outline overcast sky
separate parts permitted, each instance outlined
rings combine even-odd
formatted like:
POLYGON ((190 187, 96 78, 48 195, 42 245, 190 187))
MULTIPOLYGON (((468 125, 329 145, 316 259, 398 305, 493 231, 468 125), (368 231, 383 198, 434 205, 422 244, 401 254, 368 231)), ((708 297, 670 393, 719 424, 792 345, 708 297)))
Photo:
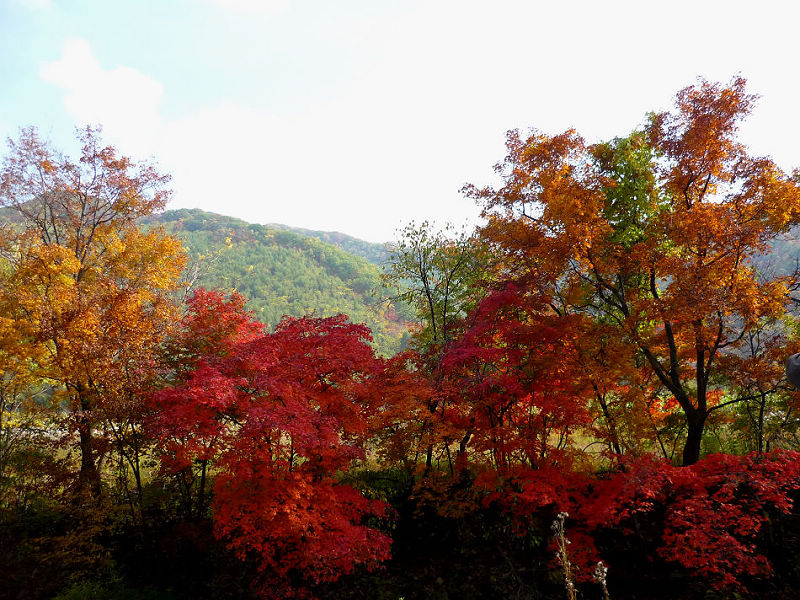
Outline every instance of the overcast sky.
POLYGON ((798 78, 800 3, 785 1, 572 1, 212 0, 0 0, 0 136, 16 136, 19 126, 34 125, 58 147, 69 149, 75 125, 102 124, 106 140, 128 155, 153 158, 174 177, 172 207, 196 207, 258 222, 340 231, 371 241, 388 241, 409 220, 474 221, 478 210, 458 193, 463 184, 492 182, 492 165, 503 158, 505 130, 532 127, 554 134, 572 126, 591 141, 624 135, 641 123, 646 112, 668 108, 676 91, 702 77, 723 82, 740 72, 761 99, 741 134, 756 154, 771 154, 785 170, 800 165, 800 86, 798 78))

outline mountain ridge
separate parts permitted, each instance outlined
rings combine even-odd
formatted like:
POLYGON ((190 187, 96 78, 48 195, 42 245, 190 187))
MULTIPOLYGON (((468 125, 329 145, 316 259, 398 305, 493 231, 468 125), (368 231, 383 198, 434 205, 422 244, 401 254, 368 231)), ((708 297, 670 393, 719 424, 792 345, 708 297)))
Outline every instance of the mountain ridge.
POLYGON ((375 265, 380 266, 389 258, 392 246, 390 242, 379 243, 369 242, 348 234, 336 231, 329 231, 315 230, 275 223, 269 223, 264 226, 271 228, 291 231, 309 237, 313 237, 322 241, 338 247, 347 252, 365 258, 375 265))
MULTIPOLYGON (((149 216, 141 222, 146 226, 160 226, 181 240, 189 256, 192 270, 199 274, 197 285, 220 289, 234 289, 244 295, 256 317, 273 327, 286 315, 298 317, 307 314, 326 316, 343 313, 353 321, 366 323, 372 331, 376 348, 381 354, 390 355, 402 348, 407 337, 407 324, 413 317, 409 308, 389 302, 390 291, 383 287, 378 265, 366 257, 344 249, 311 235, 303 235, 291 227, 254 224, 237 218, 195 209, 176 209, 149 216)), ((375 260, 384 247, 339 233, 338 239, 342 244, 358 245, 375 260)), ((316 232, 304 230, 322 235, 332 235, 336 232, 316 232)))

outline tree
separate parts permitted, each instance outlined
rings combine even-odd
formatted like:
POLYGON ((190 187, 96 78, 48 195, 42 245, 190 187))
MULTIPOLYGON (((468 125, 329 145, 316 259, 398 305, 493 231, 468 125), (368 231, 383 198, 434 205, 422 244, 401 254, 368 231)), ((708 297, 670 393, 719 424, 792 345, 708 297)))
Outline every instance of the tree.
POLYGON ((686 430, 682 464, 689 465, 699 460, 704 429, 709 416, 737 398, 726 399, 720 380, 726 354, 737 353, 757 324, 780 318, 785 312, 789 280, 784 277, 757 277, 751 259, 768 248, 769 242, 800 220, 800 184, 767 158, 751 156, 736 136, 739 122, 750 112, 754 98, 746 93, 744 79, 736 78, 727 86, 702 81, 677 93, 675 111, 651 115, 645 127, 627 137, 589 146, 574 130, 553 137, 537 132, 523 139, 517 131, 508 133, 508 157, 497 167, 505 182, 501 188, 467 188, 468 193, 484 203, 488 224, 483 231, 486 240, 506 256, 505 270, 518 284, 549 296, 552 310, 562 316, 577 313, 609 326, 632 351, 633 367, 642 366, 651 372, 681 412, 686 430))
POLYGON ((744 346, 739 353, 726 355, 722 359, 727 378, 728 395, 739 399, 739 403, 735 406, 738 416, 733 425, 734 430, 739 432, 744 449, 762 453, 776 447, 797 448, 796 394, 791 384, 786 380, 784 362, 787 357, 800 350, 800 341, 788 331, 787 322, 769 325, 761 324, 747 332, 744 346))
POLYGON ((424 222, 418 226, 409 223, 403 231, 401 238, 389 257, 382 277, 384 282, 398 290, 397 299, 407 302, 414 307, 422 328, 417 337, 420 349, 432 349, 437 353, 456 336, 456 325, 474 307, 482 295, 478 284, 482 273, 488 265, 488 258, 478 241, 465 233, 449 238, 446 231, 437 233, 429 222, 424 222))
MULTIPOLYGON (((389 538, 367 523, 386 514, 384 503, 368 499, 338 478, 364 456, 364 442, 372 433, 369 427, 374 395, 372 380, 379 367, 369 343, 367 327, 349 323, 345 317, 284 319, 273 333, 266 333, 244 309, 240 296, 199 291, 190 302, 182 339, 193 342, 187 369, 180 369, 174 382, 153 396, 166 467, 174 473, 200 464, 203 474, 214 471, 213 519, 216 531, 241 558, 253 557, 269 586, 261 585, 262 593, 284 598, 293 575, 311 582, 332 581, 361 563, 371 567, 388 557, 389 538), (189 332, 201 334, 190 341, 189 332)), ((202 486, 197 501, 203 503, 202 486)))
POLYGON ((483 462, 502 473, 519 466, 538 470, 548 466, 571 467, 569 443, 571 433, 589 423, 581 381, 574 377, 571 341, 579 318, 561 319, 546 313, 541 299, 509 286, 504 290, 496 290, 487 297, 468 319, 469 326, 443 357, 450 419, 461 430, 459 454, 463 458, 468 446, 476 453, 475 462, 483 462))
POLYGON ((415 311, 420 327, 413 337, 413 351, 399 359, 415 370, 422 370, 414 376, 427 378, 430 383, 406 394, 405 399, 396 398, 392 403, 408 407, 408 416, 415 426, 404 431, 401 437, 414 436, 426 440, 426 472, 433 466, 434 448, 439 442, 443 452, 448 455, 448 464, 453 468, 449 448, 454 433, 444 431, 445 394, 441 388, 445 377, 441 361, 450 344, 459 336, 465 318, 475 307, 485 292, 479 284, 490 261, 485 249, 474 237, 463 232, 452 238, 448 237, 449 226, 443 231, 436 232, 430 223, 424 222, 420 225, 410 224, 404 229, 400 240, 387 261, 382 278, 388 287, 395 287, 398 291, 397 299, 407 302, 415 311))
POLYGON ((149 397, 153 417, 149 423, 152 435, 157 438, 162 470, 176 481, 184 515, 189 520, 205 518, 208 507, 209 468, 224 443, 224 422, 218 420, 220 410, 217 403, 209 403, 208 398, 216 392, 224 393, 221 387, 206 387, 209 383, 202 375, 213 376, 215 371, 209 367, 222 363, 236 351, 237 346, 255 339, 265 332, 265 326, 253 319, 253 315, 245 309, 245 299, 235 291, 229 294, 197 288, 186 300, 186 313, 171 333, 164 350, 167 373, 161 389, 149 397), (198 388, 193 381, 202 383, 198 388))
MULTIPOLYGON (((80 458, 78 489, 100 493, 99 458, 106 450, 98 441, 98 429, 102 428, 124 445, 122 438, 142 404, 139 391, 153 369, 155 353, 176 313, 168 292, 176 288, 184 260, 179 242, 156 229, 143 233, 136 220, 164 207, 169 193, 165 187, 169 179, 149 165, 137 165, 101 142, 98 131, 87 127, 77 133, 82 146, 78 160, 74 162, 44 143, 33 128, 22 130, 18 141, 9 140, 9 152, 0 169, 0 203, 12 225, 3 229, 3 258, 10 285, 4 298, 10 317, 26 335, 24 342, 39 347, 40 357, 28 363, 35 376, 53 386, 51 410, 63 415, 70 434, 77 433, 80 458)), ((137 459, 129 454, 133 467, 137 459)))

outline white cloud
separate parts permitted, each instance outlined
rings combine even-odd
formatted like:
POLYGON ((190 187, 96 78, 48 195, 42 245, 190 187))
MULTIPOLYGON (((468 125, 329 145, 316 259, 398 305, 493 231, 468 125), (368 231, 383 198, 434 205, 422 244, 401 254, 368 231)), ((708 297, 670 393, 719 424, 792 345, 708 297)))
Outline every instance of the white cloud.
MULTIPOLYGON (((767 39, 750 38, 732 16, 718 15, 718 27, 708 32, 699 18, 686 45, 675 47, 670 36, 681 27, 681 11, 663 14, 661 27, 636 26, 655 22, 645 4, 580 2, 563 4, 499 2, 495 5, 464 0, 460 2, 418 3, 389 17, 381 13, 344 16, 330 34, 369 58, 329 95, 323 82, 336 68, 322 76, 313 70, 297 73, 297 87, 287 90, 303 101, 277 114, 263 108, 246 108, 232 101, 168 119, 159 113, 162 85, 132 68, 102 66, 84 40, 73 40, 66 45, 61 59, 42 66, 41 77, 63 89, 65 106, 77 122, 102 122, 110 140, 126 153, 156 155, 163 169, 174 174, 175 204, 226 213, 255 222, 272 222, 345 232, 375 241, 390 239, 394 230, 412 218, 461 221, 478 210, 457 191, 467 180, 480 185, 494 181, 490 165, 503 158, 505 129, 534 126, 552 134, 574 126, 591 141, 624 134, 639 123, 647 111, 668 108, 673 94, 700 74, 723 82, 740 69, 751 78, 751 90, 765 94, 744 134, 757 152, 773 153, 786 165, 798 164, 795 141, 800 135, 800 122, 792 117, 800 92, 785 75, 780 57, 792 56, 791 18, 767 27, 768 16, 759 11, 752 17, 760 29, 780 32, 767 39), (635 17, 631 24, 617 18, 628 11, 635 17)), ((290 66, 296 53, 325 51, 307 31, 297 30, 297 47, 284 41, 280 55, 290 66)), ((232 11, 281 9, 283 1, 199 0, 232 11)), ((250 77, 266 58, 252 55, 241 77, 250 77)))
POLYGON ((278 114, 227 103, 168 120, 158 113, 163 87, 148 76, 128 67, 103 68, 84 39, 69 40, 59 60, 41 66, 40 77, 63 90, 65 108, 77 123, 102 123, 105 137, 125 154, 141 157, 155 155, 163 170, 173 175, 174 206, 193 207, 230 214, 254 222, 275 222, 320 229, 343 231, 373 241, 392 239, 395 230, 412 218, 460 221, 469 204, 461 199, 457 192, 468 176, 463 164, 452 166, 469 148, 445 149, 452 140, 452 125, 439 126, 440 110, 426 110, 426 102, 410 90, 405 108, 391 105, 391 90, 358 88, 351 94, 314 105, 306 111, 278 114), (441 144, 425 144, 425 137, 439 127, 441 144))
POLYGON ((71 39, 64 44, 62 55, 57 61, 41 64, 40 73, 42 79, 60 88, 64 93, 64 104, 67 111, 78 124, 102 124, 107 138, 114 143, 124 145, 126 152, 141 155, 149 155, 152 151, 153 138, 159 125, 159 106, 163 93, 163 86, 158 82, 132 68, 121 66, 106 70, 93 55, 89 43, 82 39, 71 39))
MULTIPOLYGON (((165 126, 159 147, 159 161, 173 173, 176 192, 175 205, 186 207, 196 207, 256 220, 270 213, 268 203, 280 204, 286 191, 283 184, 293 171, 297 155, 301 150, 293 140, 291 128, 287 122, 275 119, 264 113, 228 104, 225 104, 172 121, 165 126)), ((285 208, 272 214, 287 214, 285 208)))

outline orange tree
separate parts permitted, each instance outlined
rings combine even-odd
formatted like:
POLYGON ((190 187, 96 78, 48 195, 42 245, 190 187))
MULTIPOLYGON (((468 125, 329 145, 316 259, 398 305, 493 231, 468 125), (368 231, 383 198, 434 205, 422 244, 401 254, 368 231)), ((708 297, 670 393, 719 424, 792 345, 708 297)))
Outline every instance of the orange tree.
POLYGON ((99 460, 112 440, 138 475, 139 436, 136 426, 140 392, 153 373, 153 356, 169 324, 176 319, 174 304, 167 293, 176 287, 184 258, 178 241, 155 229, 145 233, 136 225, 139 218, 164 207, 168 195, 167 178, 148 165, 136 165, 101 142, 97 132, 89 127, 78 132, 82 148, 77 162, 56 152, 31 129, 22 130, 18 141, 9 140, 9 151, 0 168, 0 201, 7 225, 2 229, 3 268, 6 285, 3 292, 4 318, 12 321, 16 330, 25 333, 19 343, 37 347, 36 357, 25 364, 32 374, 52 388, 51 406, 53 414, 63 418, 80 454, 78 489, 100 493, 99 460))
MULTIPOLYGON (((642 369, 658 381, 668 402, 679 411, 686 429, 682 464, 691 465, 699 460, 704 429, 710 414, 737 399, 723 394, 725 355, 737 354, 753 328, 785 315, 788 278, 767 276, 756 271, 750 259, 769 248, 769 243, 800 219, 800 189, 797 172, 790 176, 768 158, 752 156, 737 139, 738 124, 750 112, 754 98, 745 92, 745 81, 737 77, 728 86, 701 81, 677 93, 674 111, 650 115, 645 126, 626 137, 590 146, 573 130, 557 135, 508 133, 506 159, 496 168, 505 181, 499 189, 467 187, 467 193, 484 203, 487 220, 483 235, 506 259, 503 272, 517 284, 549 298, 551 311, 562 316, 579 314, 598 330, 618 339, 618 361, 628 361, 619 376, 620 385, 629 385, 642 369)), ((598 347, 597 340, 587 338, 587 347, 598 347)))

